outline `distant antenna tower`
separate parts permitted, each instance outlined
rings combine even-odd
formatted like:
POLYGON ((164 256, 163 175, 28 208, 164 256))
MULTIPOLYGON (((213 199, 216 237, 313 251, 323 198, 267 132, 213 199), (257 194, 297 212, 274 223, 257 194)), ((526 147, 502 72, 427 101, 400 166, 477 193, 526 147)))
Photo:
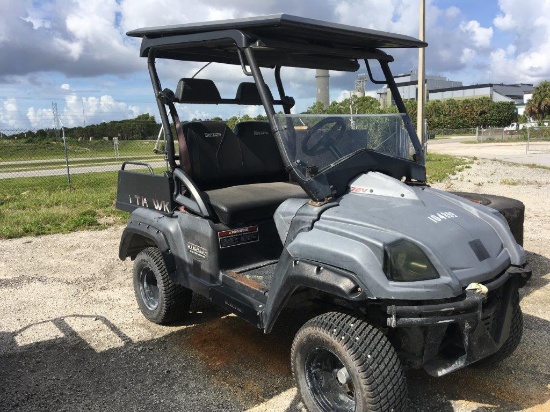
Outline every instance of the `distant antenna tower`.
POLYGON ((52 110, 54 121, 54 128, 57 132, 57 136, 62 138, 64 146, 65 159, 66 165, 68 184, 69 189, 72 189, 69 165, 68 151, 67 142, 64 129, 62 126, 59 116, 56 102, 52 102, 52 110))
POLYGON ((82 106, 83 122, 83 127, 87 126, 86 125, 86 121, 84 107, 84 99, 82 99, 82 106))
POLYGON ((355 93, 359 95, 364 96, 366 87, 365 87, 367 80, 367 75, 365 74, 360 74, 355 81, 355 93))
POLYGON ((56 134, 59 136, 60 131, 61 127, 61 124, 58 113, 57 104, 56 102, 52 102, 52 106, 53 120, 54 129, 56 130, 56 134))

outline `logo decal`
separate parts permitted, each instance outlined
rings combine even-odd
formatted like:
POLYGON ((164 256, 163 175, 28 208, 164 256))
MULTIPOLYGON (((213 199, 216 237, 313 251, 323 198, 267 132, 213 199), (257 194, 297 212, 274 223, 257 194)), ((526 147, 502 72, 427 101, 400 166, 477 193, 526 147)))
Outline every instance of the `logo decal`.
POLYGON ((358 186, 351 186, 350 191, 350 192, 355 193, 372 193, 372 190, 366 187, 358 186))
POLYGON ((428 215, 428 219, 435 223, 438 223, 444 220, 456 218, 460 217, 458 216, 452 212, 437 212, 437 214, 433 214, 429 216, 428 215))
POLYGON ((200 258, 205 259, 208 257, 208 253, 207 249, 204 248, 199 245, 194 244, 190 242, 187 243, 187 248, 190 253, 200 258))

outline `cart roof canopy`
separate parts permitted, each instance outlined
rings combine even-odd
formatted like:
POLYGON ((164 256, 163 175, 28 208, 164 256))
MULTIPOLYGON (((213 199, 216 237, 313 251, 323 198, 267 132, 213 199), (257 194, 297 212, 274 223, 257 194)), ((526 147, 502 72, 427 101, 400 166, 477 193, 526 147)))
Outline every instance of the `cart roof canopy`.
POLYGON ((146 57, 153 48, 154 57, 187 61, 214 62, 233 64, 241 64, 237 50, 247 47, 252 47, 259 66, 266 67, 282 66, 347 71, 355 71, 359 69, 358 59, 372 58, 392 61, 392 57, 384 53, 380 48, 413 48, 426 47, 427 44, 412 37, 351 26, 283 14, 267 16, 145 28, 129 31, 127 36, 142 37, 141 56, 146 57))

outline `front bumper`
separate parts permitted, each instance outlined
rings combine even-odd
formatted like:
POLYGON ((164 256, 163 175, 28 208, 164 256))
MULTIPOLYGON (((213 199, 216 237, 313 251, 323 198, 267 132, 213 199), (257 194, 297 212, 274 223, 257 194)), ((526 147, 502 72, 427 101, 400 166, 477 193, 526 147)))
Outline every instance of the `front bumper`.
POLYGON ((522 267, 511 266, 497 278, 483 285, 489 290, 487 295, 479 294, 473 291, 466 291, 462 300, 436 304, 410 305, 392 305, 387 307, 387 326, 394 328, 422 329, 424 333, 416 334, 415 340, 423 339, 421 343, 413 342, 411 346, 419 346, 422 350, 415 350, 418 361, 428 373, 434 376, 441 376, 468 365, 497 352, 508 338, 515 305, 519 305, 518 288, 524 286, 531 276, 531 268, 527 264, 522 267), (442 347, 452 345, 457 349, 454 356, 443 356, 442 347), (454 334, 449 333, 453 324, 454 334))

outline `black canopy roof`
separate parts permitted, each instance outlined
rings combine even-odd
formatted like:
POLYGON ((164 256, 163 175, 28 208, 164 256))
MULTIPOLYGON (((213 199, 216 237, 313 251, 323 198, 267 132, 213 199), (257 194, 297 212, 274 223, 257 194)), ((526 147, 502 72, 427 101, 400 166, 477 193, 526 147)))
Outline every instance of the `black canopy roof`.
POLYGON ((142 38, 141 53, 143 57, 147 56, 151 47, 155 49, 155 57, 183 60, 240 64, 235 48, 253 47, 258 64, 265 67, 283 66, 330 69, 335 70, 355 71, 359 68, 356 59, 373 58, 389 60, 393 59, 377 49, 386 48, 412 48, 425 47, 427 44, 412 37, 283 14, 247 18, 144 28, 127 32, 129 36, 142 38))

